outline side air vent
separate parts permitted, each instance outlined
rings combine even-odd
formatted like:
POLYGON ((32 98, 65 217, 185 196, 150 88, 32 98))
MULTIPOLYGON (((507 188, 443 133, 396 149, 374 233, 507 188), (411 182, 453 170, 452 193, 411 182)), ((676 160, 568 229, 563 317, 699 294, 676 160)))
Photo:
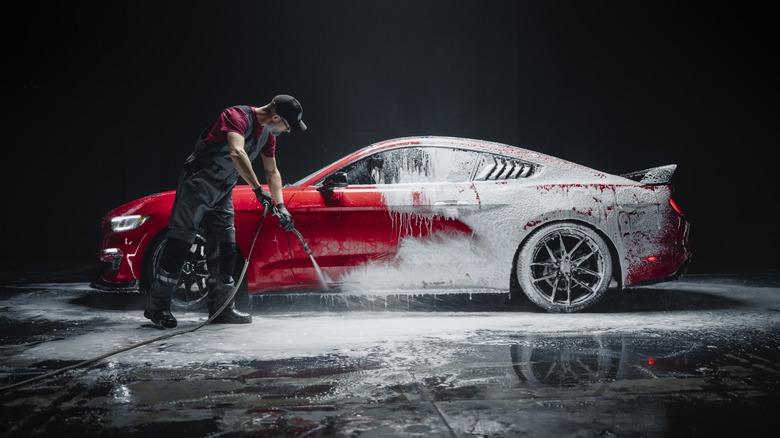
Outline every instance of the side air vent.
POLYGON ((502 157, 495 157, 485 161, 482 168, 475 177, 475 180, 500 180, 526 178, 535 173, 535 166, 529 163, 520 160, 502 157))

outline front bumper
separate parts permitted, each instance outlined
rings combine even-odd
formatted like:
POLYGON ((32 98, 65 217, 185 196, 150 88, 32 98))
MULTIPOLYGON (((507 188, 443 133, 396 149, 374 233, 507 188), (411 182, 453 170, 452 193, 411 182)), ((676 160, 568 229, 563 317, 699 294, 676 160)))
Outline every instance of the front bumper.
POLYGON ((113 262, 104 262, 101 265, 99 270, 90 284, 90 287, 96 289, 104 291, 121 292, 136 292, 140 291, 140 281, 137 279, 132 279, 128 281, 110 281, 109 278, 117 278, 114 273, 118 270, 113 266, 113 262))
POLYGON ((104 220, 102 230, 103 235, 99 257, 102 266, 90 286, 95 289, 111 291, 133 291, 141 288, 147 250, 160 232, 164 228, 164 224, 160 217, 154 215, 136 229, 115 232, 112 230, 108 219, 104 220))

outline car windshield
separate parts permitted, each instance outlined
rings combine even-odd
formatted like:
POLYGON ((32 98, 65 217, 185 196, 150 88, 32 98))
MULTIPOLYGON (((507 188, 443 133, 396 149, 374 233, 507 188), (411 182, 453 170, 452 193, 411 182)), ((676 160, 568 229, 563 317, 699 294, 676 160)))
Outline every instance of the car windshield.
MULTIPOLYGON (((303 185, 307 181, 317 174, 323 171, 327 168, 331 166, 335 162, 332 162, 325 165, 313 172, 291 184, 285 185, 288 187, 299 187, 303 185)), ((368 149, 371 145, 363 147, 362 149, 352 153, 356 154, 365 149, 368 149)), ((324 178, 320 178, 317 182, 316 180, 313 185, 316 185, 321 182, 324 178)))
POLYGON ((315 175, 321 172, 331 165, 333 163, 330 163, 326 165, 313 172, 293 183, 287 185, 287 187, 299 187, 303 185, 303 183, 311 178, 315 175))

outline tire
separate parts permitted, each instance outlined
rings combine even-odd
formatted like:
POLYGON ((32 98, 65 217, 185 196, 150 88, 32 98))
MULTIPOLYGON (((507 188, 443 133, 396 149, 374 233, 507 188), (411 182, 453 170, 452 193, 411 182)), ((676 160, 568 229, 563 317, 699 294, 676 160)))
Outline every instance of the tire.
POLYGON ((515 268, 519 286, 531 301, 548 312, 565 313, 579 312, 597 303, 607 291, 612 278, 612 262, 609 247, 603 238, 594 230, 584 225, 568 222, 562 222, 544 226, 528 237, 520 247, 515 268))
MULTIPOLYGON (((177 286, 172 296, 171 306, 172 310, 185 311, 189 310, 196 311, 205 310, 207 306, 209 268, 207 263, 206 240, 202 233, 198 233, 183 266, 177 286)), ((164 246, 167 239, 167 233, 160 236, 153 245, 152 257, 146 267, 146 274, 141 284, 144 291, 149 289, 155 277, 164 246)), ((234 297, 237 309, 246 311, 251 308, 248 292, 247 281, 244 277, 234 297)), ((234 267, 233 278, 236 282, 241 275, 245 261, 237 248, 236 263, 234 267)))
MULTIPOLYGON (((198 234, 187 255, 177 284, 172 296, 171 305, 172 310, 202 310, 206 308, 206 300, 208 293, 207 281, 209 274, 205 246, 206 241, 202 235, 198 234)), ((158 240, 154 247, 149 267, 147 284, 151 285, 155 277, 164 246, 167 241, 167 236, 158 240)))

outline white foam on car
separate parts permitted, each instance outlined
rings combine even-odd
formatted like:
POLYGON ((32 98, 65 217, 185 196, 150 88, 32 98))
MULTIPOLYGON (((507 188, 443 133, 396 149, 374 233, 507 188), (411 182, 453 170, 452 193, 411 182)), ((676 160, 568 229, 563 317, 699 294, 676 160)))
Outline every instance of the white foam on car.
POLYGON ((460 287, 477 287, 489 291, 508 291, 512 261, 522 239, 544 221, 552 219, 579 219, 599 226, 631 259, 620 260, 624 268, 631 262, 656 252, 656 240, 638 230, 658 228, 660 188, 651 190, 632 187, 616 190, 614 185, 627 182, 625 178, 607 174, 563 160, 517 148, 508 150, 515 154, 519 151, 544 164, 537 176, 528 179, 479 181, 463 183, 426 182, 447 179, 437 173, 440 168, 453 168, 454 164, 441 162, 443 155, 431 154, 431 159, 399 155, 393 169, 402 169, 399 173, 391 175, 374 174, 374 180, 386 183, 378 185, 392 220, 392 227, 399 237, 399 247, 394 259, 368 263, 355 269, 338 279, 344 293, 382 293, 389 288, 413 290, 460 287), (432 236, 434 216, 461 221, 472 229, 472 233, 466 236, 443 233, 432 236), (463 205, 436 210, 431 208, 434 203, 442 200, 463 205), (525 190, 532 191, 522 204, 514 198, 525 190), (412 233, 417 228, 427 229, 424 239, 412 233), (519 222, 519 218, 530 218, 531 222, 519 222))

